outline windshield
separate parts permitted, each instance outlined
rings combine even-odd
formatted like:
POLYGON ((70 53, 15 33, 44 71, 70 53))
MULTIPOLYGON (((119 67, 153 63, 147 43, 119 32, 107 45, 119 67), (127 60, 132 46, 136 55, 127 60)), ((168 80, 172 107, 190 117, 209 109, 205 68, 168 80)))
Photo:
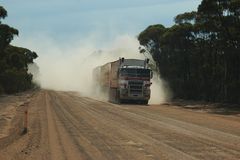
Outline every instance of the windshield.
POLYGON ((150 78, 150 69, 133 68, 132 68, 124 68, 120 69, 120 76, 136 77, 139 77, 150 78))

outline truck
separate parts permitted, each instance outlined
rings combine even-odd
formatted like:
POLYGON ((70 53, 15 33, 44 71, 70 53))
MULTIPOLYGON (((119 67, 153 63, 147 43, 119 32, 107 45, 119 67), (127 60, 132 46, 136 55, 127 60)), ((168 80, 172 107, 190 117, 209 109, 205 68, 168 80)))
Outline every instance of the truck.
POLYGON ((106 93, 109 101, 115 103, 134 102, 144 104, 148 104, 149 98, 150 100, 151 91, 150 89, 153 73, 149 66, 149 59, 142 60, 138 59, 131 59, 119 58, 119 60, 107 63, 101 66, 96 67, 93 71, 93 79, 95 83, 96 88, 99 88, 101 92, 106 93))

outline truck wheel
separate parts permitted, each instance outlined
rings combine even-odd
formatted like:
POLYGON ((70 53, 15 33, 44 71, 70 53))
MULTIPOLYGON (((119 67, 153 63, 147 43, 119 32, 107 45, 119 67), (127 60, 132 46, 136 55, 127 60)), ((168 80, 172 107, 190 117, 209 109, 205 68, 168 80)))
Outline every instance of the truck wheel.
POLYGON ((120 104, 124 103, 123 102, 119 97, 118 102, 120 104))
POLYGON ((142 104, 147 105, 148 105, 148 100, 144 100, 143 99, 142 104))
POLYGON ((118 90, 116 90, 116 102, 119 104, 123 103, 122 102, 122 100, 120 98, 120 91, 118 90))

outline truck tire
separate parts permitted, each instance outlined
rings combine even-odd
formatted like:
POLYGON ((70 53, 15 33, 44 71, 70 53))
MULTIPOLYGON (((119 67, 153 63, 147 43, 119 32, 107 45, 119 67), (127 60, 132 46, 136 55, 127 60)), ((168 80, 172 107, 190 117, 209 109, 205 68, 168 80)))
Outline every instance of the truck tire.
POLYGON ((148 100, 143 100, 142 103, 144 105, 148 105, 148 100))
POLYGON ((116 101, 119 105, 120 103, 121 105, 122 101, 120 98, 120 91, 118 90, 116 90, 117 94, 116 92, 116 101))

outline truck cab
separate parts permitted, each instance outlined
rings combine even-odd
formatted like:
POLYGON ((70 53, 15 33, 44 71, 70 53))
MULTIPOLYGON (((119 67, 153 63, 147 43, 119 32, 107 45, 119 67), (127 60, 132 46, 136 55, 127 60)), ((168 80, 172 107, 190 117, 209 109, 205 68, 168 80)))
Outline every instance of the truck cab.
POLYGON ((118 89, 119 95, 119 100, 120 102, 125 101, 135 101, 140 102, 144 104, 147 104, 150 97, 151 92, 150 87, 152 83, 151 84, 152 73, 151 69, 148 66, 148 60, 128 59, 121 58, 119 61, 120 61, 120 66, 118 72, 118 79, 119 85, 118 89))

